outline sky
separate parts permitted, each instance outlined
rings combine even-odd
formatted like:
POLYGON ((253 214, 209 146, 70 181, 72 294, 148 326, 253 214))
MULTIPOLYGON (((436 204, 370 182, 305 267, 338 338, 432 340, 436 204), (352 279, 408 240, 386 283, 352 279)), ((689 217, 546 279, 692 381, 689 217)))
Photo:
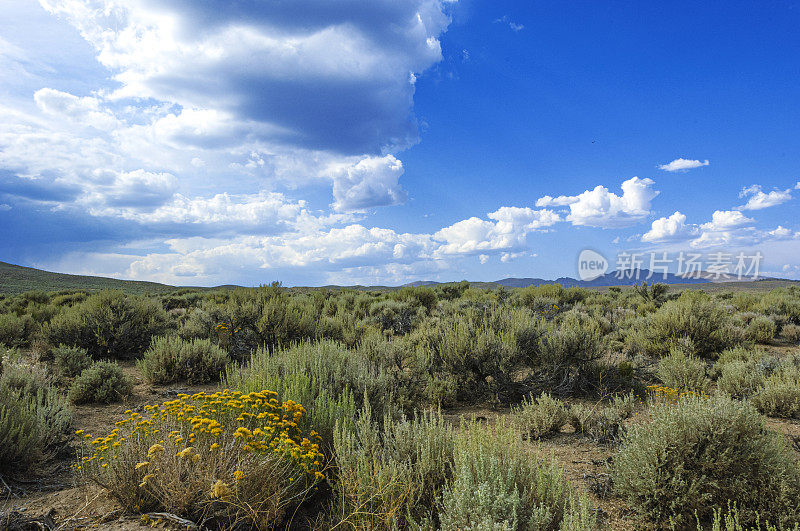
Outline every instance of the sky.
POLYGON ((705 259, 761 254, 760 274, 800 279, 800 31, 800 1, 718 2, 399 0, 194 1, 171 0, 4 0, 0 19, 0 260, 54 271, 189 285, 257 285, 277 280, 287 285, 398 285, 412 281, 576 276, 579 252, 590 248, 618 265, 622 255, 693 252, 705 259))

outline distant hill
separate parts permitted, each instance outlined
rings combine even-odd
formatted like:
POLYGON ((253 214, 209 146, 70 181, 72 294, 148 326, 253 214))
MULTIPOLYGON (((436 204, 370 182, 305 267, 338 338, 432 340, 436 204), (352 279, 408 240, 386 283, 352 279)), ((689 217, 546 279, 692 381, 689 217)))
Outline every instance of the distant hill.
MULTIPOLYGON (((712 284, 730 282, 734 279, 715 281, 709 279, 707 273, 704 275, 708 278, 686 278, 668 272, 665 279, 661 273, 654 274, 651 278, 647 278, 650 273, 648 269, 641 269, 637 278, 618 278, 616 272, 608 273, 590 281, 584 281, 570 277, 561 277, 554 280, 550 280, 539 278, 506 278, 491 282, 470 283, 476 287, 502 286, 512 288, 521 288, 546 284, 558 283, 565 287, 601 287, 638 285, 645 281, 649 283, 661 283, 674 285, 712 284)), ((443 283, 431 281, 416 281, 406 284, 406 286, 435 286, 443 283)), ((762 280, 778 280, 780 279, 764 278, 762 280)), ((742 280, 746 282, 751 280, 742 280)))
POLYGON ((50 272, 34 268, 21 266, 0 262, 0 293, 13 294, 34 290, 49 291, 72 290, 82 290, 93 291, 105 289, 118 289, 128 293, 138 294, 160 292, 167 292, 177 289, 173 286, 151 282, 122 280, 103 277, 76 275, 50 272))
MULTIPOLYGON (((124 280, 102 277, 58 273, 0 262, 0 294, 13 294, 36 290, 45 291, 76 290, 96 291, 104 289, 117 289, 131 294, 164 293, 188 286, 175 286, 152 282, 124 280)), ((748 281, 734 282, 715 282, 701 278, 684 278, 670 273, 665 280, 659 273, 647 280, 648 270, 642 270, 638 279, 618 279, 615 273, 609 273, 591 281, 583 281, 569 277, 562 277, 552 280, 537 278, 507 278, 491 282, 470 282, 470 286, 481 289, 492 289, 502 286, 510 288, 518 288, 555 283, 559 283, 565 287, 574 287, 601 288, 613 286, 629 286, 646 281, 650 283, 660 282, 682 288, 689 288, 694 286, 712 289, 718 286, 723 287, 727 284, 733 289, 742 289, 748 284, 765 284, 761 287, 767 288, 767 280, 776 282, 775 287, 779 285, 796 285, 796 282, 770 278, 759 279, 759 282, 748 281)), ((399 287, 385 286, 342 286, 331 285, 319 287, 296 287, 291 289, 300 291, 324 289, 341 289, 345 288, 366 291, 395 290, 399 287)), ((421 280, 404 284, 404 286, 420 286, 431 287, 449 283, 443 282, 421 280)), ((227 285, 214 288, 193 288, 196 289, 232 289, 240 286, 227 285)))

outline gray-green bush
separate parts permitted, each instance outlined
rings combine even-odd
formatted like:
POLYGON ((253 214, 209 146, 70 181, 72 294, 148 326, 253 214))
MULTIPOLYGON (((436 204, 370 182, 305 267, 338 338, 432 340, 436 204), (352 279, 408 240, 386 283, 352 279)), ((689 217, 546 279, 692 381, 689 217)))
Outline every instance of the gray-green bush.
POLYGON ((683 348, 672 348, 667 356, 660 359, 656 373, 657 377, 666 386, 674 389, 704 392, 708 389, 710 382, 706 375, 706 366, 704 362, 691 354, 687 354, 683 348))
POLYGON ((455 445, 454 477, 443 492, 439 517, 442 530, 482 529, 533 530, 587 530, 596 528, 595 516, 587 499, 573 491, 556 465, 542 462, 531 454, 523 445, 521 433, 501 419, 492 427, 473 422, 462 426, 455 445))
POLYGON ((538 398, 525 398, 519 406, 512 409, 512 417, 515 425, 532 440, 558 433, 570 418, 568 410, 564 403, 554 398, 548 393, 542 393, 538 398))
POLYGON ((748 339, 757 343, 770 343, 774 338, 777 331, 777 327, 773 319, 765 316, 757 316, 750 321, 745 330, 746 335, 748 339))
POLYGON ((43 468, 48 459, 63 449, 69 434, 71 423, 71 412, 66 401, 61 397, 55 388, 42 382, 37 374, 29 374, 27 378, 31 383, 20 386, 20 382, 26 379, 24 366, 11 367, 7 357, 4 363, 0 364, 0 474, 29 474, 43 468))
POLYGON ((197 384, 218 381, 229 360, 227 353, 208 339, 199 339, 185 340, 177 336, 160 336, 154 338, 142 359, 138 361, 137 365, 145 378, 152 383, 164 384, 182 381, 192 384, 197 384))
POLYGON ((68 397, 70 401, 76 404, 91 403, 110 403, 119 401, 131 394, 133 387, 133 381, 125 375, 117 363, 108 361, 96 361, 88 368, 82 371, 69 388, 68 397))
POLYGON ((338 466, 335 490, 333 517, 337 524, 356 529, 388 529, 413 527, 432 528, 438 519, 437 507, 443 488, 452 477, 454 445, 455 436, 452 427, 437 413, 425 413, 410 419, 404 418, 394 422, 390 416, 384 416, 382 424, 371 420, 372 416, 368 404, 353 424, 340 423, 334 435, 335 458, 338 466))
POLYGON ((85 349, 78 347, 71 347, 62 344, 52 349, 54 364, 56 370, 61 377, 72 378, 79 375, 85 369, 91 366, 92 362, 91 358, 85 349))
POLYGON ((577 432, 599 443, 608 443, 617 442, 622 435, 625 421, 634 414, 636 406, 636 400, 633 392, 620 396, 616 396, 607 403, 598 403, 590 406, 585 404, 573 404, 570 409, 570 421, 577 432))
POLYGON ((0 343, 10 347, 17 347, 26 346, 29 342, 34 333, 38 328, 36 321, 29 315, 24 315, 20 316, 14 313, 4 313, 0 315, 0 343))
POLYGON ((73 306, 64 308, 42 330, 43 336, 53 345, 63 344, 85 348, 94 359, 109 358, 128 359, 138 357, 147 346, 152 336, 163 333, 167 325, 167 315, 158 302, 148 298, 133 296, 107 290, 92 295, 82 302, 73 306))
POLYGON ((620 450, 614 458, 612 476, 616 492, 627 500, 631 507, 654 521, 664 523, 671 519, 680 526, 689 525, 696 516, 704 523, 712 519, 714 508, 725 506, 729 500, 735 500, 745 524, 753 523, 756 513, 771 521, 782 524, 795 521, 800 515, 796 501, 800 493, 800 471, 795 454, 787 447, 783 437, 765 428, 763 418, 750 404, 725 397, 683 398, 676 405, 668 404, 652 406, 650 423, 633 423, 627 430, 620 450))
POLYGON ((678 346, 680 340, 687 338, 692 341, 697 355, 703 357, 713 357, 716 352, 743 342, 744 336, 736 327, 730 312, 703 293, 685 291, 678 299, 667 301, 650 317, 647 328, 639 331, 647 338, 642 344, 643 351, 651 355, 665 355, 673 346, 678 346))

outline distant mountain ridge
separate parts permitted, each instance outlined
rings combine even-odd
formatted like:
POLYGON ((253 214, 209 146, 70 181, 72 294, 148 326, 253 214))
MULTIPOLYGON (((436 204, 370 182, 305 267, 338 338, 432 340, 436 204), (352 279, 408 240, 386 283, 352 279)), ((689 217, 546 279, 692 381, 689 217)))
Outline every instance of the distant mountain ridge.
MULTIPOLYGON (((114 279, 105 277, 67 274, 46 271, 30 267, 16 265, 0 261, 0 294, 13 294, 36 290, 44 291, 79 290, 95 291, 105 289, 116 289, 135 294, 156 293, 164 293, 191 286, 175 286, 152 282, 114 279)), ((646 281, 650 283, 661 282, 667 284, 718 284, 737 279, 711 280, 707 278, 685 278, 669 273, 665 279, 658 273, 648 279, 649 271, 643 268, 637 278, 617 278, 616 273, 609 273, 590 281, 583 281, 570 277, 562 277, 552 280, 537 278, 507 278, 491 282, 480 282, 470 281, 470 285, 477 288, 495 288, 499 286, 515 288, 557 283, 565 287, 594 287, 629 286, 646 281)), ((369 291, 397 289, 404 286, 434 286, 454 283, 421 280, 398 286, 344 286, 332 285, 316 287, 296 287, 296 289, 338 289, 345 288, 369 291)), ((213 288, 196 288, 199 289, 232 289, 240 286, 226 285, 213 288)), ((757 280, 781 280, 769 277, 757 280)), ((745 284, 753 279, 744 279, 745 284)))
MULTIPOLYGON (((483 285, 494 285, 512 288, 520 288, 557 283, 565 287, 601 287, 638 285, 644 282, 669 284, 700 284, 722 282, 737 280, 736 278, 726 278, 714 279, 709 273, 702 273, 701 278, 691 277, 685 277, 670 273, 665 276, 661 273, 656 273, 650 276, 650 271, 646 269, 640 269, 638 276, 619 278, 616 271, 601 276, 589 281, 585 281, 569 277, 560 277, 554 280, 550 280, 539 278, 516 278, 512 277, 490 282, 479 282, 470 284, 483 285)), ((423 281, 414 281, 403 286, 433 286, 446 283, 448 282, 423 281)), ((777 280, 772 278, 761 278, 757 280, 777 280)), ((742 281, 752 281, 752 279, 743 277, 742 281)))

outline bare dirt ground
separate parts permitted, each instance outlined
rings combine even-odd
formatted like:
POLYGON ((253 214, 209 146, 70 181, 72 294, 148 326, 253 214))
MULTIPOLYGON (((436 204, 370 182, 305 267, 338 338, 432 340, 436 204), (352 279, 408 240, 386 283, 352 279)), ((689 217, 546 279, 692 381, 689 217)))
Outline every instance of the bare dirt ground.
MULTIPOLYGON (((30 519, 38 519, 45 524, 31 527, 13 527, 11 519, 0 521, 0 529, 104 529, 125 531, 153 527, 176 529, 185 527, 168 521, 158 520, 142 521, 139 515, 125 515, 120 506, 97 486, 83 483, 73 475, 69 467, 73 458, 66 454, 46 475, 32 482, 9 482, 10 490, 0 483, 0 514, 30 519)), ((565 428, 560 434, 544 440, 530 442, 531 459, 556 460, 572 485, 588 495, 597 511, 605 529, 622 530, 646 529, 651 526, 636 517, 624 501, 613 494, 609 474, 609 465, 616 449, 611 445, 598 444, 572 432, 572 428, 565 428)), ((123 419, 125 411, 142 409, 144 405, 158 403, 172 398, 180 392, 216 391, 217 385, 188 386, 177 384, 162 386, 146 384, 133 363, 123 365, 124 372, 136 380, 133 394, 124 402, 106 405, 75 406, 74 426, 96 436, 109 432, 117 421, 123 419)), ((444 417, 457 426, 462 416, 494 424, 499 417, 510 415, 509 409, 489 406, 471 406, 451 409, 444 412, 444 417)), ((787 436, 787 442, 800 452, 800 420, 767 419, 767 427, 787 436)), ((797 346, 778 344, 769 348, 775 352, 785 354, 796 351, 797 346)))

